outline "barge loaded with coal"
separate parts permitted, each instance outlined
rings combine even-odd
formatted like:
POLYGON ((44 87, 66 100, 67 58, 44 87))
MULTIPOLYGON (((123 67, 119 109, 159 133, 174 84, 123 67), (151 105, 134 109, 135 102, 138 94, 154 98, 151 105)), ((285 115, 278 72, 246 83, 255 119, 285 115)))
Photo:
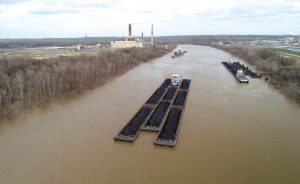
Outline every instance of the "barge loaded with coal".
POLYGON ((257 72, 252 71, 249 67, 244 65, 237 61, 235 62, 231 61, 223 62, 221 62, 230 72, 235 77, 238 82, 243 83, 249 83, 249 81, 246 76, 247 75, 251 77, 252 78, 260 78, 261 76, 256 73, 257 72))
POLYGON ((158 132, 158 135, 153 144, 168 146, 174 146, 176 145, 180 127, 182 122, 182 117, 188 94, 191 80, 187 79, 183 79, 180 75, 174 74, 176 75, 172 75, 172 79, 166 79, 161 85, 150 97, 146 102, 122 129, 114 139, 116 140, 133 142, 136 138, 141 130, 158 132))
POLYGON ((171 79, 166 79, 161 85, 149 98, 146 102, 130 120, 118 134, 114 139, 116 140, 127 141, 133 142, 135 140, 139 133, 142 127, 149 118, 153 111, 155 109, 161 98, 165 93, 167 89, 170 85, 171 83, 171 79))
POLYGON ((163 123, 164 125, 159 132, 154 144, 158 145, 169 146, 174 146, 176 145, 179 134, 180 127, 182 122, 183 113, 184 111, 188 93, 189 91, 190 83, 191 81, 187 79, 183 79, 181 83, 174 99, 171 103, 170 109, 169 109, 168 113, 167 113, 163 123))
POLYGON ((226 62, 222 62, 222 63, 230 72, 235 77, 238 82, 243 83, 249 83, 249 81, 244 74, 243 70, 240 69, 234 65, 233 64, 233 63, 226 62))
POLYGON ((241 64, 238 60, 237 62, 233 62, 232 64, 243 71, 245 75, 247 75, 251 77, 252 78, 261 78, 261 75, 258 75, 257 72, 252 71, 249 67, 244 65, 245 64, 241 64))
POLYGON ((181 50, 181 48, 176 49, 178 50, 173 51, 173 55, 170 57, 174 59, 175 58, 183 55, 188 52, 186 51, 181 50))

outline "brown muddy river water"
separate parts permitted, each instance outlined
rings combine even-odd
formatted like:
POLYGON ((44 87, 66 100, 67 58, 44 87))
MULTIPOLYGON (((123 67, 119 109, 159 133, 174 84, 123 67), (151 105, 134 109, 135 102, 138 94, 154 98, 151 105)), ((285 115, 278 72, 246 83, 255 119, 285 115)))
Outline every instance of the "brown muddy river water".
POLYGON ((142 183, 151 184, 155 183, 190 184, 194 183, 213 184, 290 184, 300 183, 300 107, 267 85, 263 80, 250 78, 250 84, 239 84, 220 62, 229 59, 230 55, 217 49, 201 46, 184 45, 180 47, 189 52, 181 58, 171 59, 170 54, 138 67, 94 90, 88 92, 84 95, 63 105, 54 105, 47 110, 36 110, 9 122, 0 123, 0 184, 23 183, 27 184, 40 183, 142 183), (173 148, 156 146, 152 144, 157 134, 149 132, 141 132, 134 144, 123 142, 114 142, 113 138, 161 83, 166 78, 170 77, 171 73, 179 73, 192 80, 177 146, 173 148))

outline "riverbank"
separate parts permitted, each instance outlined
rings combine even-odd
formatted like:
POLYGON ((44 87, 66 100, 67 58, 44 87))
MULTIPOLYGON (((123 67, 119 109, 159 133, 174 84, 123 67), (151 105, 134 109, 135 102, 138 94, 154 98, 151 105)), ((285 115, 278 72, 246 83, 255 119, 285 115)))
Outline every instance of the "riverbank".
MULTIPOLYGON (((135 48, 115 50, 109 50, 100 52, 95 56, 87 55, 59 57, 39 60, 35 59, 22 57, 10 58, 0 58, 0 119, 7 118, 11 118, 17 116, 24 107, 29 108, 44 105, 54 100, 70 98, 77 96, 85 92, 86 90, 94 88, 104 83, 108 80, 120 75, 140 64, 148 62, 152 59, 160 57, 166 54, 159 48, 144 47, 146 48, 135 48)), ((176 47, 171 45, 167 51, 173 50, 176 47)))
POLYGON ((292 98, 297 102, 300 103, 300 67, 296 62, 295 58, 282 55, 275 49, 271 48, 257 47, 249 46, 245 47, 235 46, 213 45, 211 46, 225 51, 246 61, 251 65, 256 67, 257 71, 263 73, 265 80, 278 89, 284 94, 292 98))

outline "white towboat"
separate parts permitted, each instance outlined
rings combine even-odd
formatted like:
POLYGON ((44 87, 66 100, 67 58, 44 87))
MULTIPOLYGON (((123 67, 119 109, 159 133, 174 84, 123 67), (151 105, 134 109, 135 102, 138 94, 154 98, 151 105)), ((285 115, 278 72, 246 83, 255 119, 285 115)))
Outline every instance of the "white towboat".
POLYGON ((237 79, 242 83, 248 83, 249 82, 245 75, 244 74, 243 70, 242 69, 238 69, 235 76, 236 76, 237 79))
POLYGON ((181 80, 182 80, 182 76, 178 74, 173 74, 171 80, 171 82, 173 86, 178 86, 181 80))

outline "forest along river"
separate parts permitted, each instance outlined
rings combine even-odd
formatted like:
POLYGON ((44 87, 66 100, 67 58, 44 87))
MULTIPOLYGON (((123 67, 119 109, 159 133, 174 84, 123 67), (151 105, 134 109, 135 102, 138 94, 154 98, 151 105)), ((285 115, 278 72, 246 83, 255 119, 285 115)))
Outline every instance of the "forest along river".
POLYGON ((184 56, 171 60, 171 53, 149 63, 141 65, 136 68, 96 89, 89 92, 79 98, 62 105, 54 105, 47 110, 35 110, 12 121, 0 123, 0 184, 25 183, 141 183, 171 183, 175 184, 190 183, 250 184, 283 183, 300 183, 300 107, 266 84, 263 79, 250 79, 250 84, 239 84, 224 66, 219 62, 228 60, 232 56, 224 52, 210 47, 186 45, 181 45, 181 49, 189 51, 184 56), (123 142, 114 142, 114 137, 162 82, 173 73, 179 73, 192 81, 177 145, 175 148, 163 147, 153 145, 153 141, 158 134, 149 132, 141 132, 134 144, 123 142))

